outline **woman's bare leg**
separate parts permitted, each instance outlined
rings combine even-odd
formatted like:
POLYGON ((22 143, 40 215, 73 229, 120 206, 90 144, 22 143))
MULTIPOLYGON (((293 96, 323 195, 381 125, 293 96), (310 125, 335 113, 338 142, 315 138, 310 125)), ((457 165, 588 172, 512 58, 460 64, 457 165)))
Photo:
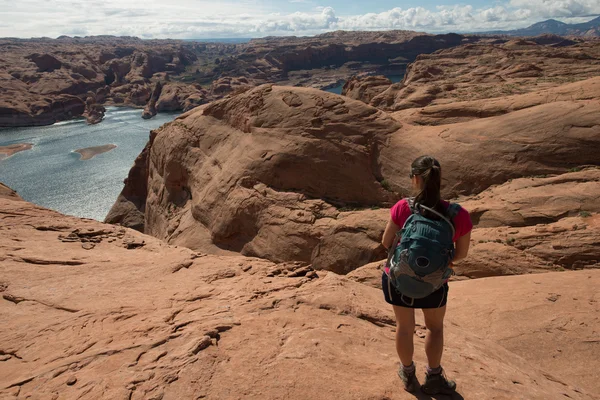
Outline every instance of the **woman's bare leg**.
POLYGON ((407 367, 411 365, 413 361, 414 347, 413 341, 415 322, 414 309, 398 306, 393 306, 396 319, 396 349, 402 364, 407 367))
POLYGON ((444 344, 443 330, 445 311, 446 313, 446 306, 433 309, 423 309, 424 318, 427 331, 425 342, 425 350, 428 361, 428 366, 433 369, 440 367, 444 344))

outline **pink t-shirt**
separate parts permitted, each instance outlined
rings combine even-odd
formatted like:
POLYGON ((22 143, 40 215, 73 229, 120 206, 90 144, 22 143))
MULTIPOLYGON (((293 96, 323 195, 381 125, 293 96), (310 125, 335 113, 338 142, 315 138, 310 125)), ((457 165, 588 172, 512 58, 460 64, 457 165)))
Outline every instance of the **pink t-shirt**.
MULTIPOLYGON (((469 212, 461 207, 457 215, 453 218, 452 222, 454 223, 455 233, 453 240, 455 242, 462 236, 463 236, 471 231, 473 227, 469 212)), ((409 206, 407 199, 402 199, 393 206, 390 212, 392 221, 401 228, 403 227, 405 222, 412 213, 409 206)), ((447 209, 450 203, 442 200, 442 206, 447 209)))
MULTIPOLYGON (((453 219, 455 230, 455 234, 452 241, 456 242, 461 236, 463 236, 471 231, 473 227, 469 212, 461 207, 459 212, 453 219)), ((391 208, 391 218, 393 222, 401 228, 403 227, 405 222, 411 214, 411 211, 407 199, 402 199, 391 208)), ((446 210, 449 206, 449 202, 442 200, 442 205, 446 210)))

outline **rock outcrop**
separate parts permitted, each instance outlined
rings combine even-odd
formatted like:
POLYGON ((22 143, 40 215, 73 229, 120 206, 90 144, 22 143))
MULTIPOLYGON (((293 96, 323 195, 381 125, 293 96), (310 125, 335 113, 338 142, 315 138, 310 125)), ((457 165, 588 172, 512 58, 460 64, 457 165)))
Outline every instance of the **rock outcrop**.
POLYGON ((33 54, 26 57, 35 63, 38 69, 38 72, 51 72, 62 67, 62 63, 56 58, 49 54, 33 54))
POLYGON ((312 69, 333 66, 341 66, 349 62, 368 62, 374 64, 380 63, 384 65, 389 64, 389 60, 401 57, 411 62, 420 54, 431 53, 437 50, 457 46, 465 42, 477 42, 480 38, 476 36, 465 36, 454 34, 432 35, 409 31, 367 32, 354 32, 338 31, 318 35, 313 38, 292 37, 284 38, 269 37, 260 39, 253 39, 250 45, 239 58, 229 61, 230 67, 241 68, 240 61, 246 61, 245 69, 249 59, 256 63, 256 67, 265 71, 265 67, 276 69, 283 77, 291 71, 312 69))
MULTIPOLYGON (((375 398, 408 399, 414 396, 399 389, 392 309, 383 301, 381 291, 329 272, 318 272, 297 263, 274 263, 256 258, 212 256, 165 244, 156 239, 128 229, 65 216, 21 201, 0 185, 0 277, 0 344, 0 397, 79 398, 83 396, 113 398, 280 398, 283 392, 288 399, 323 398, 375 398)), ((598 303, 595 289, 600 282, 599 270, 450 283, 450 304, 454 304, 445 331, 447 342, 443 365, 456 382, 463 398, 550 399, 557 396, 580 400, 593 399, 598 373, 594 331, 598 330, 598 303)), ((415 331, 416 363, 424 366, 424 324, 419 315, 415 331)), ((417 377, 423 382, 421 367, 417 377)))
POLYGON ((86 107, 85 102, 76 96, 66 95, 62 95, 49 98, 44 96, 30 95, 26 101, 17 94, 8 90, 6 97, 4 94, 0 100, 0 126, 26 126, 49 125, 59 121, 69 120, 83 115, 86 107), (30 103, 33 97, 35 101, 30 103), (14 97, 10 96, 14 93, 14 97))
POLYGON ((429 54, 421 54, 408 68, 403 82, 392 85, 370 101, 371 105, 390 111, 397 111, 462 101, 478 100, 534 92, 568 83, 598 76, 600 68, 595 61, 600 55, 600 46, 597 41, 583 42, 564 47, 556 47, 538 44, 533 41, 513 40, 493 45, 487 43, 467 44, 429 54))
POLYGON ((493 187, 470 199, 460 203, 470 211, 473 222, 480 228, 508 226, 514 227, 553 223, 563 218, 600 212, 600 168, 594 168, 574 168, 573 172, 562 174, 557 176, 516 179, 499 186, 493 187))
POLYGON ((444 181, 448 183, 443 191, 446 197, 479 193, 492 185, 503 183, 511 179, 562 173, 584 165, 598 165, 597 149, 600 141, 600 104, 593 100, 558 101, 529 108, 494 117, 478 119, 463 123, 435 126, 413 126, 405 124, 400 134, 393 135, 388 145, 381 151, 381 157, 388 162, 382 162, 382 174, 392 189, 403 194, 408 193, 410 186, 408 161, 397 154, 410 154, 409 160, 419 154, 430 153, 438 158, 444 169, 444 181))
POLYGON ((208 93, 198 85, 188 85, 182 84, 168 83, 164 85, 159 98, 156 104, 156 108, 158 112, 163 112, 182 111, 186 112, 200 105, 207 103, 208 93))
POLYGON ((342 94, 353 99, 362 101, 369 104, 373 98, 389 88, 388 87, 393 83, 389 79, 384 76, 374 76, 358 77, 354 76, 344 84, 342 94))
POLYGON ((446 125, 468 121, 480 118, 487 118, 506 114, 511 112, 525 109, 544 104, 560 101, 592 100, 600 97, 600 78, 597 77, 524 94, 510 95, 480 100, 445 102, 420 108, 412 108, 392 113, 396 118, 413 125, 446 125))
POLYGON ((162 84, 160 81, 155 84, 147 104, 142 113, 142 119, 149 119, 153 117, 157 114, 156 104, 161 94, 162 90, 162 84))
MULTIPOLYGON (((316 268, 344 273, 385 256, 378 240, 388 218, 386 208, 410 191, 409 164, 403 154, 417 155, 427 153, 436 156, 444 167, 444 179, 453 183, 444 188, 444 196, 473 195, 511 179, 563 173, 583 165, 599 165, 596 150, 600 144, 600 104, 591 100, 557 101, 491 118, 485 118, 448 126, 418 126, 404 125, 387 114, 354 100, 312 89, 263 86, 194 110, 153 133, 153 141, 131 171, 138 179, 130 180, 106 221, 126 224, 127 219, 137 228, 169 242, 208 252, 232 251, 277 261, 300 261, 310 263, 316 268)), ((551 189, 536 189, 540 180, 513 181, 502 193, 529 198, 521 212, 507 200, 497 204, 488 200, 495 192, 481 194, 482 203, 467 203, 475 221, 483 223, 500 215, 502 226, 555 222, 579 210, 595 212, 595 190, 577 200, 576 194, 588 190, 587 180, 597 180, 595 169, 543 180, 551 189), (579 205, 569 203, 569 196, 564 197, 554 216, 538 219, 545 208, 535 201, 535 190, 549 194, 560 190, 568 186, 579 205)), ((557 263, 551 255, 553 268, 569 263, 557 263)))
POLYGON ((213 82, 211 88, 211 93, 215 96, 221 96, 234 93, 233 94, 242 92, 256 85, 247 78, 245 77, 223 77, 213 82))
POLYGON ((95 124, 100 123, 103 119, 106 111, 105 107, 101 105, 96 103, 95 97, 88 97, 86 100, 86 108, 84 114, 84 116, 89 124, 95 124))
MULTIPOLYGON (((377 204, 391 204, 394 195, 382 183, 377 156, 389 135, 401 126, 391 118, 362 103, 313 89, 262 86, 226 100, 216 102, 196 110, 157 131, 146 157, 148 187, 142 189, 142 182, 129 179, 124 192, 106 220, 112 222, 124 222, 129 212, 145 214, 145 231, 169 241, 196 249, 225 249, 279 261, 295 260, 313 263, 314 267, 346 272, 361 264, 381 258, 384 254, 378 242, 385 221, 374 216, 368 222, 343 211, 345 207, 365 207, 377 204), (139 192, 129 185, 139 185, 139 192)), ((135 166, 135 171, 146 171, 135 166)))
POLYGON ((105 222, 125 226, 143 232, 145 225, 145 217, 146 199, 148 195, 149 161, 149 154, 157 134, 157 131, 151 131, 149 140, 145 147, 135 160, 133 165, 124 181, 124 187, 117 200, 105 218, 105 222))
POLYGON ((203 104, 207 103, 208 95, 207 91, 196 85, 188 85, 173 83, 163 83, 159 81, 155 85, 149 100, 142 114, 142 118, 147 119, 151 118, 159 112, 165 112, 182 111, 186 112, 203 104))

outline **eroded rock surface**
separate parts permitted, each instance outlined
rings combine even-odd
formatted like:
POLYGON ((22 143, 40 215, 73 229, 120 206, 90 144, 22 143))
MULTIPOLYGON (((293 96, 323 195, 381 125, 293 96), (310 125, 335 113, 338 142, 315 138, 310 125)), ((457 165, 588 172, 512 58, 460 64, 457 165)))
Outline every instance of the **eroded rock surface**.
POLYGON ((479 227, 523 226, 552 223, 564 218, 600 212, 600 167, 577 169, 572 172, 548 177, 544 176, 516 179, 499 186, 494 187, 460 203, 470 211, 473 222, 479 227))
POLYGON ((104 104, 142 107, 147 104, 154 81, 167 80, 166 75, 181 73, 196 60, 196 49, 193 44, 186 45, 178 41, 142 41, 137 38, 104 37, 47 39, 1 39, 0 46, 3 56, 0 66, 0 126, 21 126, 46 125, 84 115, 90 123, 98 123, 103 119, 99 108, 104 104), (85 107, 86 98, 92 98, 96 108, 85 107))
POLYGON ((139 180, 128 180, 127 188, 106 221, 122 223, 129 212, 145 217, 145 231, 173 243, 207 251, 229 250, 279 261, 297 260, 313 263, 315 267, 347 272, 360 264, 380 258, 384 254, 378 240, 386 221, 377 217, 366 219, 343 213, 344 206, 352 208, 391 203, 394 196, 382 185, 377 156, 387 137, 401 126, 396 121, 379 111, 360 102, 312 89, 263 86, 194 111, 155 132, 147 159, 147 190, 139 180), (139 192, 130 185, 139 185, 139 192))
MULTIPOLYGON (((274 399, 283 396, 292 399, 316 398, 374 398, 407 399, 414 397, 398 388, 393 312, 383 300, 381 291, 329 272, 317 271, 298 263, 274 263, 256 258, 213 256, 167 245, 156 239, 125 228, 64 216, 19 200, 11 195, 0 198, 0 271, 0 316, 4 322, 0 327, 0 396, 8 398, 44 397, 78 398, 82 396, 113 398, 221 398, 236 397, 274 399)), ((511 314, 499 312, 489 325, 479 327, 489 316, 473 323, 473 312, 482 313, 493 295, 502 300, 516 293, 531 294, 537 280, 530 277, 499 281, 488 292, 476 282, 451 283, 451 302, 458 304, 448 312, 445 369, 457 381, 463 398, 546 399, 558 396, 576 399, 593 399, 585 382, 595 382, 597 357, 586 358, 586 369, 580 377, 571 368, 593 352, 587 330, 582 327, 578 341, 553 329, 561 324, 554 316, 553 303, 564 313, 573 289, 562 283, 585 278, 592 289, 600 283, 599 271, 544 274, 543 292, 526 301, 514 301, 511 314), (553 361, 550 368, 540 362, 557 353, 555 348, 545 356, 526 351, 528 345, 547 338, 546 329, 566 343, 561 362, 553 361), (551 291, 557 300, 538 309, 538 314, 528 318, 531 302, 551 291), (521 347, 509 337, 516 323, 529 332, 521 347), (495 339, 514 349, 514 353, 497 344, 495 339), (502 324, 510 316, 524 316, 502 324), (476 298, 482 299, 476 306, 471 302, 476 298)), ((422 337, 423 321, 418 319, 416 333, 416 361, 420 367, 425 365, 422 337)), ((569 317, 572 324, 583 322, 586 315, 598 315, 597 303, 591 303, 569 317)), ((597 329, 597 320, 584 320, 590 330, 597 329)), ((577 301, 595 300, 579 291, 577 301)), ((419 368, 418 378, 423 381, 423 371, 419 368)))
POLYGON ((342 92, 342 94, 353 99, 362 101, 369 104, 373 98, 388 89, 392 82, 384 76, 368 76, 363 78, 353 77, 345 83, 342 92))
POLYGON ((382 255, 379 239, 388 217, 386 209, 401 197, 410 194, 409 164, 405 155, 432 154, 444 165, 444 196, 473 195, 511 179, 555 174, 566 174, 540 183, 537 178, 512 183, 503 191, 525 205, 520 212, 512 202, 493 203, 494 191, 466 204, 477 223, 493 220, 498 214, 502 225, 530 225, 538 221, 549 223, 579 211, 596 212, 597 169, 570 174, 564 173, 588 165, 598 165, 597 149, 600 145, 600 103, 586 97, 571 101, 559 100, 496 116, 450 125, 415 127, 359 101, 311 89, 262 86, 191 111, 152 134, 153 140, 131 171, 138 178, 130 179, 106 221, 132 226, 173 243, 212 253, 232 251, 279 261, 301 261, 342 273, 375 260, 382 255), (558 211, 550 217, 542 216, 553 206, 541 204, 549 199, 558 211), (560 195, 567 187, 573 194, 560 195), (356 212, 348 219, 344 211, 356 212))
MULTIPOLYGON (((600 45, 597 41, 581 42, 564 47, 555 47, 521 39, 508 41, 500 40, 498 44, 481 43, 469 44, 444 50, 431 54, 420 55, 415 62, 410 65, 403 82, 392 85, 385 91, 371 100, 370 104, 385 110, 393 111, 445 104, 460 101, 472 101, 534 92, 572 82, 597 77, 600 68, 595 61, 600 53, 600 45)), ((485 103, 480 106, 485 109, 485 103)))

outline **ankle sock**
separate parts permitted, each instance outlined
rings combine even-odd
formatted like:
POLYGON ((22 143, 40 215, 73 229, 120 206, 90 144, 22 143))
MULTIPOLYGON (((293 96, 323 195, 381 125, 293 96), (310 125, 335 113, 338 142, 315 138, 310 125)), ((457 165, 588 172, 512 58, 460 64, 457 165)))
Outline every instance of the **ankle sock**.
POLYGON ((430 368, 428 365, 427 367, 427 374, 430 375, 438 375, 442 373, 442 367, 440 366, 436 368, 430 368))
POLYGON ((415 372, 416 367, 415 366, 414 362, 412 362, 410 366, 406 366, 402 364, 403 371, 406 373, 410 373, 408 374, 415 372))

